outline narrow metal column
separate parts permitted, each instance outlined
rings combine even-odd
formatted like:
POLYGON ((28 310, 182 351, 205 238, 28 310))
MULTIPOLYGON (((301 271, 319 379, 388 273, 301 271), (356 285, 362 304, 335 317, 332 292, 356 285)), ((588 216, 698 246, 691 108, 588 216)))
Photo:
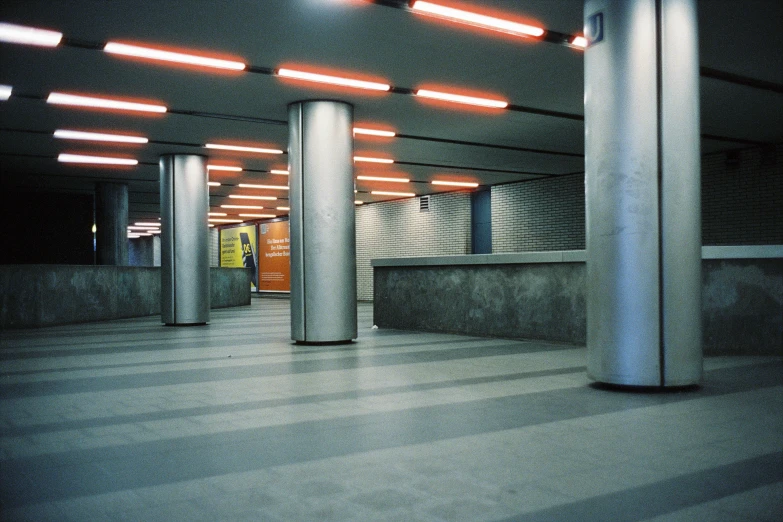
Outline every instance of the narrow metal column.
POLYGON ((585 33, 590 43, 585 52, 585 103, 588 375, 599 382, 634 386, 681 386, 699 383, 701 376, 701 275, 699 108, 698 101, 698 60, 695 0, 587 0, 585 6, 585 33))
POLYGON ((354 183, 353 176, 353 139, 352 134, 353 108, 350 104, 334 101, 303 101, 289 105, 289 147, 291 286, 291 339, 300 342, 347 342, 357 337, 354 183))
POLYGON ((97 183, 95 189, 96 255, 97 264, 106 265, 127 266, 129 262, 127 229, 128 221, 128 185, 119 183, 97 183))
POLYGON ((168 325, 185 325, 204 324, 209 321, 210 293, 208 234, 208 211, 209 201, 207 179, 206 156, 173 154, 160 156, 161 253, 161 302, 162 322, 168 325))

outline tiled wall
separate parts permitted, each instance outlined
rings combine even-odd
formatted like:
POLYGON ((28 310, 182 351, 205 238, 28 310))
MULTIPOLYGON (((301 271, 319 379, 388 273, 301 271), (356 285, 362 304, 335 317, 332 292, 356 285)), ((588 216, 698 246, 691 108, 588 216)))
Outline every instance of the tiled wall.
POLYGON ((733 152, 708 155, 702 158, 702 240, 704 245, 783 244, 783 145, 775 147, 757 148, 733 152))
POLYGON ((214 227, 209 229, 209 245, 210 267, 219 267, 220 254, 219 231, 218 227, 214 227))
POLYGON ((470 194, 465 191, 431 196, 429 212, 419 212, 419 198, 414 198, 356 207, 357 261, 357 276, 358 296, 359 300, 370 300, 373 296, 372 268, 370 261, 374 258, 465 254, 470 252, 470 194))
POLYGON ((492 239, 493 253, 501 253, 552 250, 576 250, 585 248, 585 205, 584 178, 583 174, 567 175, 567 176, 494 186, 492 190, 491 204, 492 216, 492 239))

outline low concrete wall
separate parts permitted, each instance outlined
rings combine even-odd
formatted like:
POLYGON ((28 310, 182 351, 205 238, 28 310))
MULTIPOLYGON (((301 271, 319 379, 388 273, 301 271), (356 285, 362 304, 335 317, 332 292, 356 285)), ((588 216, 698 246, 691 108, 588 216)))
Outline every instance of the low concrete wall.
MULTIPOLYGON (((534 339, 582 344, 586 342, 585 268, 583 251, 570 251, 471 256, 449 256, 433 258, 374 259, 374 323, 380 327, 456 333, 481 336, 534 339)), ((763 248, 753 247, 704 247, 703 252, 703 345, 705 354, 766 354, 783 355, 783 258, 780 247, 763 248), (755 256, 742 259, 742 254, 755 256)))
MULTIPOLYGON (((0 270, 0 329, 26 328, 155 315, 160 313, 161 296, 160 267, 130 267, 75 265, 1 265, 0 270)), ((210 269, 211 285, 211 307, 217 308, 250 304, 250 272, 244 269, 214 268, 210 269)))

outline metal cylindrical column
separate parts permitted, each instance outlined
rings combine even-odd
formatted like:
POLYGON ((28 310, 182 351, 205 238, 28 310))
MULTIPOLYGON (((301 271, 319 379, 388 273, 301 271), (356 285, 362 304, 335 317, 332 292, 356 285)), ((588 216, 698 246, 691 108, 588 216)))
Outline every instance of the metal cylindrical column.
POLYGON ((353 108, 350 104, 334 101, 303 101, 289 105, 290 238, 291 264, 291 338, 299 342, 336 342, 349 341, 357 337, 354 183, 353 176, 353 139, 352 134, 353 108))
POLYGON ((96 262, 100 265, 128 266, 129 262, 127 229, 128 221, 128 184, 112 183, 97 183, 95 188, 96 262))
POLYGON ((204 324, 209 321, 210 293, 208 233, 208 214, 209 200, 207 180, 206 156, 173 154, 160 156, 161 251, 161 302, 162 322, 168 325, 183 325, 204 324))
POLYGON ((585 52, 585 104, 588 375, 599 382, 634 386, 679 386, 695 384, 701 380, 701 276, 700 175, 697 26, 695 0, 587 0, 585 6, 585 31, 589 44, 585 52))

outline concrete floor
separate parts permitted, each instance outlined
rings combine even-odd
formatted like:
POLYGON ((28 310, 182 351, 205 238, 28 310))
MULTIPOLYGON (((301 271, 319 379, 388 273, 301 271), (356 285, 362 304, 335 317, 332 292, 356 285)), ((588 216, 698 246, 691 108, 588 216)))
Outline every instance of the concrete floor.
POLYGON ((249 307, 213 311, 209 327, 161 327, 158 317, 0 333, 0 497, 3 520, 265 521, 346 520, 378 521, 503 520, 541 521, 732 520, 783 520, 783 359, 767 357, 727 357, 706 359, 704 387, 692 392, 643 394, 603 390, 588 386, 584 347, 575 346, 372 329, 372 305, 360 304, 359 341, 347 346, 296 346, 289 341, 288 301, 256 298, 249 307))

